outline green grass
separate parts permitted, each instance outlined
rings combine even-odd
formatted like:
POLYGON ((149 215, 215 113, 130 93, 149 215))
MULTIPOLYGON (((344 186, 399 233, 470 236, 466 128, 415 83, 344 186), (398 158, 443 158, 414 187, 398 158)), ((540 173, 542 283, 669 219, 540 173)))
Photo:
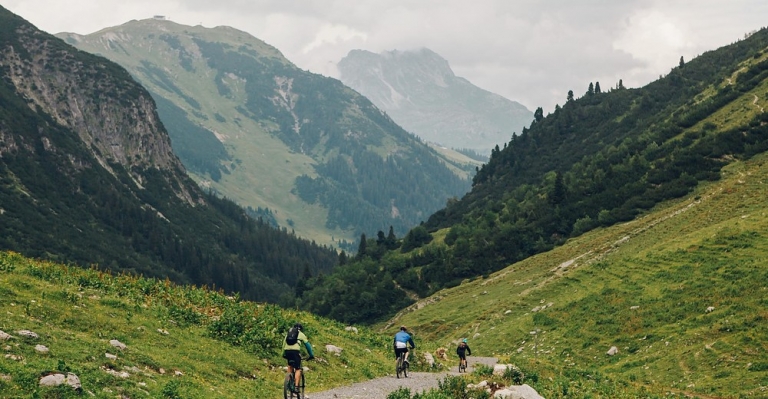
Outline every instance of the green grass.
POLYGON ((723 171, 724 180, 701 187, 689 197, 668 203, 631 222, 590 232, 568 241, 565 245, 515 264, 486 278, 467 281, 410 307, 385 324, 412 326, 418 338, 449 347, 462 337, 468 337, 474 354, 496 355, 544 376, 535 387, 546 397, 619 397, 606 393, 596 393, 595 388, 574 389, 573 385, 595 383, 586 378, 568 378, 570 394, 566 396, 556 387, 561 376, 600 373, 624 394, 687 394, 702 397, 766 397, 768 350, 768 221, 768 163, 764 155, 749 162, 735 162, 723 171), (620 350, 614 357, 605 354, 612 345, 620 350))
POLYGON ((344 325, 300 312, 280 309, 275 306, 241 301, 211 290, 177 286, 168 282, 125 276, 113 276, 94 270, 86 270, 28 259, 12 252, 0 252, 0 329, 16 337, 3 343, 4 355, 20 356, 21 360, 2 358, 0 365, 0 390, 2 398, 53 398, 81 396, 67 388, 42 388, 37 385, 40 377, 55 371, 69 371, 79 376, 86 395, 100 398, 129 397, 237 398, 250 397, 277 397, 281 393, 285 361, 281 358, 280 343, 287 328, 296 320, 301 320, 318 356, 327 362, 308 362, 307 384, 309 393, 386 374, 391 369, 389 339, 359 326, 359 333, 344 331, 344 325), (342 356, 326 355, 325 344, 333 344, 343 348, 342 356), (23 339, 16 332, 26 329, 41 335, 38 339, 23 339), (46 345, 51 352, 39 355, 34 348, 36 344, 46 345), (115 348, 108 342, 115 339, 127 345, 125 351, 115 348), (130 377, 122 378, 113 374, 127 372, 130 377), (117 360, 106 358, 107 353, 117 355, 117 360))

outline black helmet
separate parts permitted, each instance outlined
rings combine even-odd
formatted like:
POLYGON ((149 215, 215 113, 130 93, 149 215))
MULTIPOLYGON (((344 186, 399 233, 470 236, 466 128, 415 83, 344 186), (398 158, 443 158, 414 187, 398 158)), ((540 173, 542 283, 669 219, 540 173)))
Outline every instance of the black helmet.
POLYGON ((407 331, 407 330, 405 326, 401 326, 400 329, 402 331, 407 331))
POLYGON ((302 324, 297 322, 294 326, 296 328, 301 331, 303 330, 303 328, 302 324))

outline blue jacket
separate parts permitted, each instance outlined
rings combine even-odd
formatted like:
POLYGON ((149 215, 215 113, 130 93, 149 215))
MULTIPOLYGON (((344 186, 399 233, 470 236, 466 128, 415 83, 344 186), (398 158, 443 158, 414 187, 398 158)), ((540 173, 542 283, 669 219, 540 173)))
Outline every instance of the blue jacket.
POLYGON ((409 344, 411 348, 415 348, 415 345, 413 341, 411 336, 406 332, 404 331, 399 331, 399 332, 395 334, 394 338, 393 345, 397 342, 401 342, 409 344))

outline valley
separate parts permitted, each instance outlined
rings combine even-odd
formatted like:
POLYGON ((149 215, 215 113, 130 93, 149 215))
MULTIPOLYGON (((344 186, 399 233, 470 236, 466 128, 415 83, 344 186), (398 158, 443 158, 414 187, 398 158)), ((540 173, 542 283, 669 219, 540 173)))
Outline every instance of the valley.
POLYGON ((157 18, 131 22, 88 35, 46 33, 0 6, 0 315, 0 333, 5 357, 0 362, 0 396, 14 398, 122 397, 204 398, 279 397, 285 373, 282 346, 286 329, 300 320, 317 353, 317 362, 307 362, 308 396, 358 383, 354 390, 386 384, 386 399, 479 399, 513 386, 527 386, 547 398, 761 398, 768 388, 768 267, 768 113, 768 29, 758 30, 733 43, 689 59, 642 88, 590 83, 584 95, 570 95, 547 116, 538 107, 532 121, 482 160, 473 151, 426 142, 401 127, 372 102, 337 80, 300 70, 273 47, 237 29, 192 27, 157 18), (418 346, 411 370, 427 380, 420 394, 393 384, 392 334, 402 325, 408 326, 418 346), (477 357, 498 359, 503 371, 484 364, 459 377, 447 371, 455 364, 454 349, 465 338, 477 357), (50 380, 72 383, 48 386, 50 380))

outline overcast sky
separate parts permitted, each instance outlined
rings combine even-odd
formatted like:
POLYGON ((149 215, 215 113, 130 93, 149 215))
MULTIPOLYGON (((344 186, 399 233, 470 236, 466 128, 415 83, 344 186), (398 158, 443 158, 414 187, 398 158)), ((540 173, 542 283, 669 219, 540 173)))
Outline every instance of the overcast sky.
POLYGON ((556 104, 563 104, 569 89, 579 98, 591 82, 599 82, 604 91, 616 85, 620 78, 627 87, 642 86, 669 72, 678 63, 681 56, 687 61, 702 53, 742 39, 748 33, 768 25, 768 0, 522 0, 142 0, 0 0, 1 5, 49 33, 69 32, 87 34, 132 20, 162 15, 177 23, 210 27, 225 25, 245 31, 277 48, 300 68, 337 78, 336 63, 354 48, 375 52, 428 48, 446 58, 455 73, 480 87, 521 103, 532 110, 540 106, 549 114, 556 104))

